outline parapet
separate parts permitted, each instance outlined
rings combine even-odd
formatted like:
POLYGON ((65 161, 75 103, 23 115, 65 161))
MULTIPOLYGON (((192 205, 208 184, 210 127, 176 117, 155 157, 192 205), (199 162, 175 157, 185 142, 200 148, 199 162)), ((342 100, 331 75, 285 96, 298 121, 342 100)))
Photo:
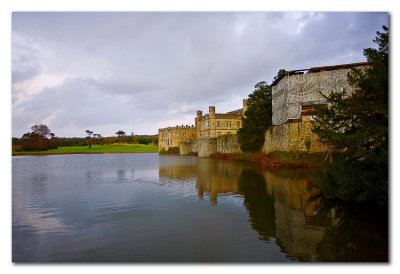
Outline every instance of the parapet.
POLYGON ((170 127, 162 128, 158 130, 160 132, 161 131, 175 129, 183 129, 194 128, 194 126, 192 125, 184 125, 178 126, 178 125, 172 128, 170 127))

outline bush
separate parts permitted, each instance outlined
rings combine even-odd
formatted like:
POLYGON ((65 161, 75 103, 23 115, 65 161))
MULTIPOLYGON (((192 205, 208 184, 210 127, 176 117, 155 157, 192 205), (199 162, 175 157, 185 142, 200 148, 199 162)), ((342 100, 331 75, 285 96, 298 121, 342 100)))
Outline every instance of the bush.
POLYGON ((138 142, 139 144, 143 144, 147 145, 153 141, 149 138, 146 138, 142 137, 140 138, 139 138, 138 142))
POLYGON ((22 151, 45 151, 47 150, 47 146, 45 145, 30 144, 28 145, 23 145, 22 147, 22 151))

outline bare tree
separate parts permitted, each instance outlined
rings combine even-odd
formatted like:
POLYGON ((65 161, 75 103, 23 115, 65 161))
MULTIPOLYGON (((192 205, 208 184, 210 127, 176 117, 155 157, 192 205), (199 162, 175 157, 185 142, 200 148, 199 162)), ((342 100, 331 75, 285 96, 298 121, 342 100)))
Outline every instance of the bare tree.
POLYGON ((35 125, 31 127, 31 129, 34 133, 38 134, 44 138, 47 138, 48 135, 51 135, 51 130, 47 127, 49 126, 42 124, 38 124, 40 125, 35 125))

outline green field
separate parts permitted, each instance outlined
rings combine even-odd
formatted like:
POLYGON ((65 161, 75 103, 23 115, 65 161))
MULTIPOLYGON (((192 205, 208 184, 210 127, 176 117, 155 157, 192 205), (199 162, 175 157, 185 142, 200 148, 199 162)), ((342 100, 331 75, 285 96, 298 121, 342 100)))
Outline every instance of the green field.
POLYGON ((64 147, 60 147, 57 149, 51 149, 44 151, 35 151, 17 152, 13 151, 12 154, 15 155, 38 154, 67 154, 72 153, 70 154, 81 153, 118 153, 141 152, 158 152, 158 146, 153 144, 146 145, 138 144, 113 144, 111 145, 93 145, 89 151, 88 146, 80 146, 64 147))

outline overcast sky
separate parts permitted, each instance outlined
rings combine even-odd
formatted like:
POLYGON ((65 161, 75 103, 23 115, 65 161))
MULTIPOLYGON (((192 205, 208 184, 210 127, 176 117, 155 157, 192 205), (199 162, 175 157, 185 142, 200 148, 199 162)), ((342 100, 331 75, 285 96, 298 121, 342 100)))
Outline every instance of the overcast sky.
POLYGON ((184 124, 193 125, 196 110, 203 110, 203 114, 208 113, 208 105, 215 105, 217 114, 242 108, 242 102, 261 80, 270 83, 280 68, 288 70, 365 61, 362 49, 376 46, 372 41, 383 25, 388 25, 388 13, 273 13, 269 12, 241 13, 24 13, 17 12, 12 15, 12 137, 21 137, 33 124, 45 123, 59 137, 84 137, 86 128, 105 136, 112 136, 119 130, 136 134, 157 134, 159 128, 184 124))

